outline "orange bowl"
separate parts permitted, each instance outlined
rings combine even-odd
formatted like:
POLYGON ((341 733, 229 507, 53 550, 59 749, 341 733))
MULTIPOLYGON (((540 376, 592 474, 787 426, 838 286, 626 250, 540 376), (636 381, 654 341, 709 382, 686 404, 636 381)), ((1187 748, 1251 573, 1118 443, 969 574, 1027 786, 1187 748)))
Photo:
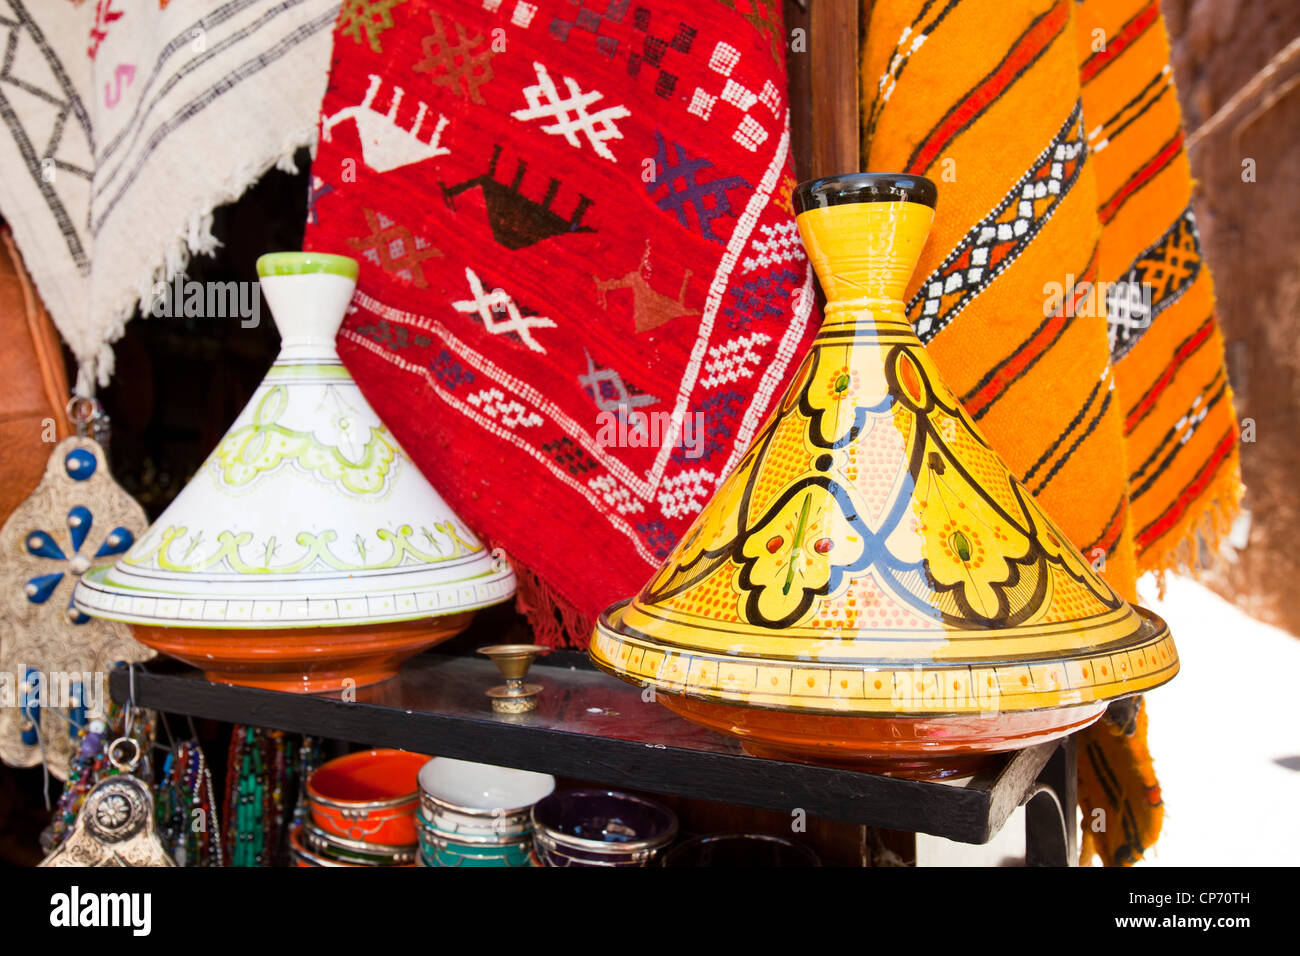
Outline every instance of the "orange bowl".
POLYGON ((390 749, 378 749, 353 753, 324 763, 313 772, 306 784, 309 809, 312 819, 320 829, 346 839, 390 846, 410 846, 418 843, 414 816, 419 803, 418 772, 431 758, 425 755, 390 749))
POLYGON ((373 684, 393 677, 404 660, 461 632, 469 624, 473 611, 389 624, 334 628, 313 627, 276 629, 181 628, 133 625, 134 637, 141 643, 203 670, 209 681, 300 693, 317 693, 373 684))
MULTIPOLYGON (((314 851, 307 846, 303 838, 302 827, 290 830, 290 856, 293 867, 365 867, 365 864, 330 858, 314 851)), ((414 863, 397 864, 395 868, 413 867, 419 864, 414 863)))
POLYGON ((290 856, 293 867, 347 866, 352 866, 357 864, 337 862, 326 860, 306 848, 303 843, 301 829, 296 828, 290 831, 290 856))
POLYGON ((655 698, 667 708, 689 720, 742 740, 745 751, 755 756, 841 766, 886 775, 928 779, 971 775, 997 763, 998 754, 1058 739, 1095 722, 1107 708, 1104 701, 1038 711, 926 717, 872 717, 798 713, 724 704, 660 693, 655 698))

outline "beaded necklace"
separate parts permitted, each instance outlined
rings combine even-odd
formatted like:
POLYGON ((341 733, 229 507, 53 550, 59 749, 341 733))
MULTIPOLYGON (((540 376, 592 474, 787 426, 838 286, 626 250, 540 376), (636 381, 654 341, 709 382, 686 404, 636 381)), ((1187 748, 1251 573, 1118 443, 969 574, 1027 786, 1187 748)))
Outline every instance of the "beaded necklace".
POLYGON ((211 773, 204 753, 197 740, 186 740, 177 745, 167 758, 163 768, 163 782, 158 791, 156 802, 156 816, 161 838, 178 866, 223 866, 223 851, 216 811, 211 773))
POLYGON ((228 756, 224 811, 227 827, 225 834, 225 850, 231 866, 273 866, 282 864, 287 856, 287 840, 292 770, 290 735, 282 731, 237 725, 233 728, 228 756))
POLYGON ((105 744, 124 736, 136 742, 141 758, 134 775, 147 783, 153 783, 153 765, 150 757, 156 737, 157 716, 153 711, 137 708, 126 708, 110 699, 104 717, 91 719, 81 725, 74 754, 70 762, 68 775, 50 824, 41 835, 42 846, 48 853, 63 844, 76 821, 87 794, 99 781, 120 772, 108 759, 105 744))

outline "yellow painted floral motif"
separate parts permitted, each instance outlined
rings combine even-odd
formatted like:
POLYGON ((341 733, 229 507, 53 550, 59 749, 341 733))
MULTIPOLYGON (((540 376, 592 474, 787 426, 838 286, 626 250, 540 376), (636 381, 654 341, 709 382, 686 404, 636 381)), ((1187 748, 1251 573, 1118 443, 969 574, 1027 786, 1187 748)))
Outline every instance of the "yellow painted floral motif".
POLYGON ((1096 573, 1094 569, 1070 543, 1068 537, 1051 521, 1031 497, 1026 509, 1036 529, 1036 536, 1049 559, 1055 561, 1076 581, 1086 587, 1101 600, 1109 602, 1118 599, 1110 585, 1096 573))
POLYGON ((740 550, 739 586, 747 595, 746 615, 752 620, 783 626, 797 622, 811 607, 815 597, 837 589, 843 567, 861 558, 865 540, 854 533, 842 514, 840 504, 824 484, 811 483, 787 492, 783 501, 769 512, 767 518, 749 531, 740 550))
POLYGON ((819 446, 838 445, 855 423, 856 406, 870 404, 862 400, 863 381, 861 371, 849 365, 850 354, 848 348, 840 346, 819 348, 814 356, 816 364, 810 381, 803 394, 803 400, 815 421, 813 440, 819 446))
POLYGON ((1012 561, 1028 559, 1032 541, 1020 530, 1003 518, 939 446, 929 446, 927 465, 919 477, 912 504, 917 519, 916 530, 923 535, 929 574, 941 588, 956 589, 971 615, 988 620, 1003 618, 1022 609, 1008 607, 1007 583, 1017 577, 1012 561))
POLYGON ((126 564, 182 573, 204 572, 217 569, 240 574, 291 574, 303 572, 313 567, 351 572, 389 569, 406 564, 431 564, 450 560, 482 549, 468 543, 454 523, 448 521, 421 528, 422 548, 411 542, 414 528, 405 523, 395 531, 379 528, 374 535, 388 547, 382 551, 369 545, 364 537, 358 534, 350 544, 360 560, 349 561, 339 558, 331 548, 338 536, 331 529, 320 533, 300 532, 294 542, 305 551, 284 564, 274 563, 285 545, 272 536, 259 545, 253 545, 254 535, 250 532, 236 533, 226 530, 217 533, 217 549, 206 556, 190 560, 203 544, 202 532, 191 534, 185 526, 170 526, 160 530, 158 544, 137 554, 134 550, 122 559, 126 564))
MULTIPOLYGON (((376 494, 384 489, 397 450, 383 425, 371 429, 368 441, 361 445, 353 461, 338 448, 325 444, 313 433, 291 429, 277 424, 288 404, 286 388, 277 385, 268 390, 255 409, 252 423, 232 431, 226 436, 210 458, 211 465, 223 482, 234 487, 243 486, 289 462, 356 495, 376 494)), ((331 425, 341 437, 346 436, 350 423, 345 413, 341 411, 331 417, 331 425)))

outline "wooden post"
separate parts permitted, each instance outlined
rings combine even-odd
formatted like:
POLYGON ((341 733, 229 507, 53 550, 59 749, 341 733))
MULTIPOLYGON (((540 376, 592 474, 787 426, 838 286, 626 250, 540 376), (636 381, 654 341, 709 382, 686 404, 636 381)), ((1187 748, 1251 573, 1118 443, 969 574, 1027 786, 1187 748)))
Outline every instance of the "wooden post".
POLYGON ((812 0, 785 0, 786 56, 788 79, 787 87, 791 130, 791 153, 796 181, 802 181, 811 178, 812 154, 812 104, 811 84, 813 58, 810 53, 809 39, 810 17, 808 5, 812 0))
POLYGON ((811 60, 812 135, 811 176, 818 177, 859 171, 859 6, 863 0, 810 0, 809 56, 811 60))

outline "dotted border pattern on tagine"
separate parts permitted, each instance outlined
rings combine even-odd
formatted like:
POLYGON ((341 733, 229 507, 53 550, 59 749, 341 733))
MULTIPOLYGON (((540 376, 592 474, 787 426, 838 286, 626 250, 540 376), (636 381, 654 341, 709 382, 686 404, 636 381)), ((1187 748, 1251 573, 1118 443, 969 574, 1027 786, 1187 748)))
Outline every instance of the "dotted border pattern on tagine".
POLYGON ((1178 672, 1178 655, 1167 629, 1135 648, 1040 664, 883 669, 802 663, 797 665, 736 659, 718 655, 667 651, 605 630, 601 625, 592 639, 592 655, 598 665, 623 678, 670 693, 752 706, 818 713, 853 713, 869 715, 980 713, 1036 710, 1117 698, 1162 684, 1178 672))

